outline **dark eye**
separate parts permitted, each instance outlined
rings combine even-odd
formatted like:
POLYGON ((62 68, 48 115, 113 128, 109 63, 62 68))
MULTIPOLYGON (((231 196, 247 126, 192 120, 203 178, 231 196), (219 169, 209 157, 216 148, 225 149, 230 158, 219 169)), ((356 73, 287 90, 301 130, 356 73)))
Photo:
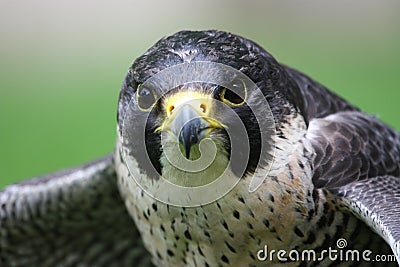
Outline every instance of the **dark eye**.
POLYGON ((220 97, 223 102, 231 106, 240 106, 244 104, 247 93, 246 87, 245 87, 243 82, 240 82, 242 81, 232 84, 231 89, 227 88, 223 88, 220 97))
POLYGON ((155 92, 151 89, 141 85, 140 84, 137 90, 137 99, 138 105, 141 110, 146 111, 150 109, 154 105, 156 101, 156 97, 155 92))

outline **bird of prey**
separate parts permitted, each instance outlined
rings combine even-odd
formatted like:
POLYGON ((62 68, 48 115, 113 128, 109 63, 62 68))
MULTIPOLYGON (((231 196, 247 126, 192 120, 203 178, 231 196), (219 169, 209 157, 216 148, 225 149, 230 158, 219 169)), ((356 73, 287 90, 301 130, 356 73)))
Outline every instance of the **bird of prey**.
POLYGON ((0 192, 0 266, 306 266, 397 266, 400 260, 400 134, 374 117, 366 114, 306 75, 279 63, 261 47, 252 41, 227 32, 211 31, 182 31, 161 39, 131 64, 121 89, 118 104, 116 148, 112 154, 91 163, 8 186, 0 192), (214 153, 210 164, 204 167, 198 159, 208 160, 208 153, 214 153), (247 139, 242 139, 238 133, 244 129, 247 139), (182 163, 191 170, 176 166, 182 163), (207 146, 209 140, 215 146, 207 146))

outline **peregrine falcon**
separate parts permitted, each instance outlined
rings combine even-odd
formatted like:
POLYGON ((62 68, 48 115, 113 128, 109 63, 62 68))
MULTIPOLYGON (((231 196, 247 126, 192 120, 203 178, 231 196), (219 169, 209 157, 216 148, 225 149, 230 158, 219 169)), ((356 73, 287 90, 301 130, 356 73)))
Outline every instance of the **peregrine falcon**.
POLYGON ((302 73, 279 63, 258 44, 228 32, 212 31, 182 31, 161 39, 134 62, 129 69, 120 91, 117 118, 117 138, 115 151, 106 157, 79 167, 32 179, 7 187, 0 192, 0 266, 282 266, 397 266, 400 262, 400 134, 374 117, 365 113, 302 73))

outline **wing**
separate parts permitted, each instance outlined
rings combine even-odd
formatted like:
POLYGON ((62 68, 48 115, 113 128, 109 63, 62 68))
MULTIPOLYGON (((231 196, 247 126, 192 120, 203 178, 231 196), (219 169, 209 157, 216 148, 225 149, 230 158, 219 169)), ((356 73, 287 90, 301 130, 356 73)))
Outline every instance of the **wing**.
POLYGON ((332 188, 336 188, 347 185, 353 182, 375 177, 389 175, 395 177, 400 177, 400 136, 398 133, 375 118, 359 112, 340 112, 323 118, 311 120, 308 130, 306 138, 309 139, 316 153, 314 164, 314 173, 313 182, 316 187, 332 188))
POLYGON ((310 142, 315 152, 313 163, 314 174, 312 179, 316 188, 326 188, 338 196, 338 200, 347 208, 382 236, 391 247, 400 264, 400 134, 375 118, 367 115, 340 97, 331 92, 323 86, 296 70, 285 67, 291 78, 295 80, 299 87, 304 106, 301 111, 308 124, 308 131, 305 138, 310 142))
POLYGON ((342 196, 343 203, 348 207, 373 229, 382 236, 391 247, 397 259, 398 263, 400 263, 400 229, 399 225, 400 209, 400 181, 399 177, 387 176, 380 176, 357 182, 347 185, 338 189, 338 194, 342 196))
POLYGON ((313 181, 316 188, 327 188, 338 196, 344 206, 373 228, 376 232, 382 236, 391 247, 400 263, 400 227, 399 223, 400 215, 400 135, 395 131, 373 117, 356 111, 351 112, 340 112, 323 118, 311 120, 306 137, 310 142, 315 151, 315 157, 313 161, 314 172, 313 181))
POLYGON ((131 266, 135 264, 142 266, 150 266, 150 257, 144 248, 138 232, 127 212, 118 191, 112 155, 81 167, 34 179, 7 187, 0 193, 0 266, 131 266))

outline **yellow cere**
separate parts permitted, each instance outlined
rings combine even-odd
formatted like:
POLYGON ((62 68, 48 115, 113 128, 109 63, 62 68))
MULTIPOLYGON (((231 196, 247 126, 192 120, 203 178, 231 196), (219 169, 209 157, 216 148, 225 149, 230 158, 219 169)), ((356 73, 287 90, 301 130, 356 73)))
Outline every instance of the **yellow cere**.
POLYGON ((184 92, 179 92, 170 96, 165 99, 165 104, 164 104, 166 112, 169 117, 173 111, 179 108, 181 105, 186 103, 192 105, 198 112, 204 116, 209 116, 211 107, 212 99, 211 95, 198 92, 194 91, 188 91, 184 92))
POLYGON ((211 95, 199 92, 193 91, 188 91, 184 92, 179 92, 165 98, 164 103, 164 107, 167 115, 162 124, 154 132, 165 131, 169 131, 170 124, 173 120, 179 111, 180 107, 185 104, 191 105, 197 112, 199 115, 209 122, 211 128, 224 128, 225 126, 220 122, 213 118, 212 111, 212 106, 214 100, 211 95))

